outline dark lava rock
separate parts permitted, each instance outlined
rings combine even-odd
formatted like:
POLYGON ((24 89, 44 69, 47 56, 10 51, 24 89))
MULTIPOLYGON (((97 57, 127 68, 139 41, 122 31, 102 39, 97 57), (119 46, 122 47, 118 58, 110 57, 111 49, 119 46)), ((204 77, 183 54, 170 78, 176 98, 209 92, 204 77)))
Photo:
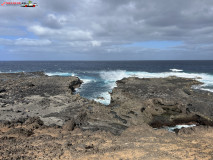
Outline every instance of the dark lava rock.
POLYGON ((12 118, 17 120, 16 122, 26 126, 30 130, 36 129, 44 125, 61 126, 67 130, 73 130, 75 126, 84 130, 96 131, 99 130, 109 131, 114 134, 119 134, 128 127, 134 125, 141 125, 146 123, 154 127, 169 126, 173 126, 177 124, 184 123, 195 122, 202 125, 212 125, 213 113, 213 94, 205 91, 194 90, 190 87, 193 85, 200 85, 201 83, 192 79, 172 77, 164 78, 142 79, 133 77, 124 79, 117 81, 117 87, 112 90, 111 97, 111 104, 107 107, 99 103, 82 98, 81 96, 72 94, 76 88, 80 86, 82 82, 78 77, 71 77, 47 76, 42 72, 38 72, 34 73, 22 73, 0 74, 0 79, 1 81, 0 88, 6 88, 8 94, 4 94, 4 98, 0 98, 0 103, 11 108, 0 112, 2 120, 5 119, 12 120, 12 118), (26 117, 33 117, 35 118, 30 118, 25 121, 26 117), (41 121, 37 116, 41 117, 43 121, 41 121), (23 116, 24 119, 18 119, 23 116))
MULTIPOLYGON (((18 119, 11 122, 14 123, 22 123, 20 124, 26 123, 24 122, 28 119, 26 118, 22 117, 18 119)), ((18 113, 18 112, 17 111, 17 113, 18 113)))
POLYGON ((0 93, 6 92, 6 89, 2 88, 4 89, 0 89, 0 93))
POLYGON ((3 127, 11 125, 11 122, 9 121, 4 120, 0 120, 0 127, 3 127))
POLYGON ((117 87, 111 92, 112 100, 110 106, 105 106, 99 103, 85 99, 77 95, 72 94, 74 90, 82 82, 76 77, 61 77, 57 76, 49 77, 39 72, 37 73, 26 73, 0 74, 0 88, 6 88, 6 93, 0 100, 0 105, 5 104, 6 108, 1 108, 0 113, 0 159, 65 159, 90 158, 99 159, 105 155, 115 159, 124 158, 124 154, 130 159, 172 159, 212 159, 212 127, 206 128, 199 126, 191 128, 176 130, 178 136, 165 130, 154 130, 149 125, 159 127, 166 124, 170 125, 181 124, 211 125, 213 113, 212 107, 213 101, 213 94, 205 91, 193 90, 190 86, 201 84, 193 79, 180 78, 174 77, 154 79, 126 78, 117 82, 117 87), (18 110, 22 111, 24 114, 17 112, 18 110), (39 116, 42 120, 34 116, 39 116), (23 120, 19 118, 23 116, 23 120))
POLYGON ((192 127, 188 128, 182 128, 179 130, 177 132, 178 135, 191 134, 195 133, 195 127, 192 127))
POLYGON ((191 122, 195 122, 201 125, 213 125, 213 94, 209 92, 205 91, 197 90, 190 88, 194 85, 198 85, 203 84, 193 79, 181 78, 176 77, 160 78, 149 78, 143 79, 132 77, 117 81, 117 87, 114 88, 111 94, 111 103, 110 105, 112 110, 111 112, 116 118, 127 122, 128 125, 135 124, 137 125, 142 124, 145 122, 155 128, 166 126, 173 126, 177 124, 187 123, 191 122), (115 108, 116 105, 120 107, 115 108), (131 117, 127 119, 126 116, 131 117))
POLYGON ((40 126, 42 126, 44 124, 42 120, 38 117, 31 117, 29 118, 25 121, 26 126, 27 125, 32 124, 36 124, 40 126))
POLYGON ((27 129, 21 128, 13 128, 15 129, 11 129, 7 132, 5 133, 8 135, 16 135, 21 136, 28 137, 34 134, 33 131, 27 129))
POLYGON ((62 127, 67 130, 73 130, 75 126, 83 130, 91 130, 89 131, 103 130, 108 131, 114 134, 121 133, 126 128, 127 120, 116 114, 113 116, 109 113, 110 109, 103 105, 99 103, 83 98, 79 95, 73 93, 77 87, 79 87, 83 82, 77 77, 72 77, 48 76, 43 73, 45 72, 33 72, 29 73, 0 73, 0 88, 6 88, 7 92, 1 99, 0 97, 0 103, 2 107, 7 107, 10 109, 0 110, 0 120, 4 120, 6 119, 14 122, 9 127, 13 128, 20 124, 30 130, 34 130, 46 125, 54 128, 58 128, 62 127), (38 115, 41 119, 37 118, 38 115))
POLYGON ((44 125, 44 122, 42 120, 41 121, 39 117, 30 117, 25 121, 24 125, 25 124, 27 128, 31 130, 40 128, 40 127, 44 125))

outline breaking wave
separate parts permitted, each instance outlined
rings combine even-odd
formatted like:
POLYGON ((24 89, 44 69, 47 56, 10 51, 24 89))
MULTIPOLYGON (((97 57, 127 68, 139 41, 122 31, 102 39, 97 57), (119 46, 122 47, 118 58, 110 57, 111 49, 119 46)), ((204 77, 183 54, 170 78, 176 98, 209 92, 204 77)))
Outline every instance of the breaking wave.
POLYGON ((102 92, 102 93, 98 95, 98 97, 94 99, 94 100, 103 104, 108 105, 110 104, 111 98, 110 94, 107 92, 102 92), (101 99, 102 98, 104 99, 101 99))
POLYGON ((86 98, 92 99, 103 104, 108 105, 109 105, 111 100, 110 93, 115 86, 116 88, 116 81, 121 79, 130 77, 147 78, 163 78, 171 76, 173 76, 185 78, 192 78, 199 81, 203 83, 203 85, 195 86, 192 88, 204 90, 208 91, 213 92, 213 75, 208 74, 204 73, 187 73, 182 71, 184 70, 176 69, 170 69, 170 71, 168 72, 153 73, 149 72, 135 71, 118 70, 106 71, 98 71, 89 73, 89 72, 79 74, 79 73, 56 72, 46 73, 46 75, 51 76, 78 76, 83 82, 83 83, 80 88, 81 89, 77 89, 78 93, 83 94, 83 92, 87 92, 87 90, 93 90, 94 94, 85 96, 88 97, 86 98))
MULTIPOLYGON (((116 88, 116 81, 125 78, 129 77, 148 78, 163 78, 171 76, 173 76, 185 78, 193 78, 205 84, 199 86, 195 86, 196 89, 199 89, 208 91, 213 92, 213 75, 202 73, 203 74, 193 73, 189 73, 181 72, 182 70, 175 71, 169 72, 154 73, 146 72, 140 72, 138 71, 134 72, 123 70, 119 70, 115 71, 102 71, 99 73, 104 82, 108 84, 110 90, 103 93, 102 92, 103 97, 107 97, 107 100, 103 103, 107 105, 110 103, 110 96, 109 91, 111 91, 115 86, 116 88), (211 88, 212 86, 212 90, 211 88)), ((95 101, 99 101, 100 103, 100 99, 95 101)))
POLYGON ((92 82, 96 82, 96 80, 92 79, 86 79, 78 77, 83 81, 83 84, 91 83, 92 82))
POLYGON ((126 77, 130 77, 147 78, 163 78, 171 76, 175 76, 185 78, 192 78, 197 80, 205 84, 206 85, 213 85, 213 75, 202 73, 201 74, 195 73, 176 72, 163 72, 159 73, 141 72, 131 72, 123 70, 120 70, 116 71, 110 71, 100 72, 100 77, 106 81, 113 82, 114 81, 120 80, 126 77))
POLYGON ((73 73, 57 72, 52 72, 48 73, 45 73, 46 75, 51 76, 75 76, 75 74, 73 73))
POLYGON ((170 71, 175 72, 182 72, 184 70, 178 69, 170 69, 170 71))

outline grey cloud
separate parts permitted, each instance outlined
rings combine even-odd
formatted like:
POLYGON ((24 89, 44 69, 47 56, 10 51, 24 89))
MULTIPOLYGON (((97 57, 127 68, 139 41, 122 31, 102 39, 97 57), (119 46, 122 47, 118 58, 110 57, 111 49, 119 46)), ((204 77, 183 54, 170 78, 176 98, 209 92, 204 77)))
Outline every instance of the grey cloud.
POLYGON ((59 29, 63 27, 63 24, 64 26, 66 22, 66 18, 62 16, 63 17, 58 17, 53 14, 48 14, 46 18, 44 18, 42 24, 47 27, 55 29, 59 29))
POLYGON ((23 39, 18 44, 16 39, 9 40, 15 46, 11 47, 8 43, 2 43, 3 47, 18 53, 32 51, 32 46, 26 46, 23 50, 20 46, 25 44, 23 42, 28 41, 37 44, 50 41, 50 48, 46 48, 42 46, 38 48, 34 48, 34 57, 38 54, 37 58, 41 59, 39 52, 45 53, 57 58, 59 53, 71 58, 73 54, 80 59, 85 58, 103 59, 108 58, 112 59, 121 57, 125 59, 131 58, 135 59, 170 58, 174 58, 184 59, 184 53, 186 53, 186 59, 192 58, 199 58, 207 59, 212 56, 211 49, 213 45, 213 1, 207 0, 180 0, 176 1, 166 0, 104 0, 84 0, 80 1, 72 0, 55 1, 49 0, 37 1, 39 6, 34 8, 22 8, 13 7, 13 9, 8 7, 1 8, 0 13, 3 16, 0 22, 1 28, 0 35, 3 36, 0 40, 0 42, 9 39, 3 37, 7 35, 16 35, 23 39), (121 45, 135 43, 144 41, 182 41, 183 45, 172 48, 166 51, 140 48, 128 47, 122 48, 121 45), (25 32, 36 35, 37 39, 31 37, 27 37, 25 32))

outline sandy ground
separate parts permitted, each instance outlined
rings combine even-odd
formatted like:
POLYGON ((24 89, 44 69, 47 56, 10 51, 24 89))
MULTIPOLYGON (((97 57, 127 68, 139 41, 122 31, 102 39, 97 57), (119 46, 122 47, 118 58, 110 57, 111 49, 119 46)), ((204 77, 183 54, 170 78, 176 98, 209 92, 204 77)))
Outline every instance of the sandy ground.
POLYGON ((0 132, 0 159, 83 159, 120 159, 144 159, 151 160, 156 159, 168 160, 172 159, 177 160, 182 159, 193 160, 197 159, 204 160, 209 160, 213 159, 213 128, 200 126, 192 128, 184 129, 180 130, 178 134, 169 132, 163 129, 157 130, 145 125, 141 126, 130 127, 119 136, 112 135, 111 133, 99 131, 95 132, 87 131, 83 132, 77 128, 73 131, 67 131, 60 128, 46 127, 42 126, 37 129, 31 129, 33 135, 27 135, 27 132, 14 131, 14 128, 24 128, 29 131, 29 123, 27 126, 23 125, 19 125, 15 127, 7 126, 1 127, 0 132))

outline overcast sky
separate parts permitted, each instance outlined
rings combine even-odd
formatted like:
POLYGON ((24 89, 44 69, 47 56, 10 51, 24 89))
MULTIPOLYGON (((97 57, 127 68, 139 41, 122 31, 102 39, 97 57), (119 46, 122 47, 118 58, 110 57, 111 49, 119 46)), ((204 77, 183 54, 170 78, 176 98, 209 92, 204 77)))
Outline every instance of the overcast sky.
MULTIPOLYGON (((0 5, 0 60, 168 60, 172 59, 176 60, 203 59, 213 59, 213 0, 35 0, 38 6, 34 8, 24 8, 26 7, 0 5)), ((0 0, 1 4, 12 0, 0 0)))

